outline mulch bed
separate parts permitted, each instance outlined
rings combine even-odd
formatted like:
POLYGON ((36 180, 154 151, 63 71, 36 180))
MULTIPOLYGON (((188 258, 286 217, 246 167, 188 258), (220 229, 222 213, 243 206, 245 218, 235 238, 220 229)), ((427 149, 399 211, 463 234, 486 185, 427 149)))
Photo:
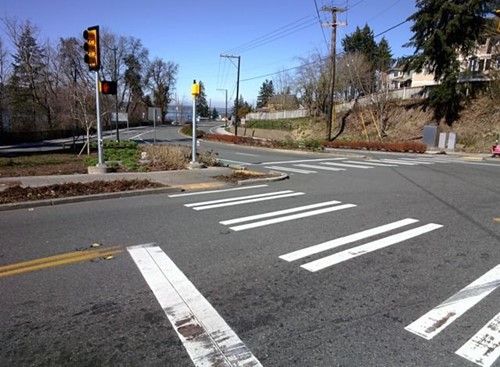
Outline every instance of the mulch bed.
POLYGON ((102 180, 85 183, 71 183, 57 184, 40 187, 22 187, 18 185, 8 187, 0 192, 0 204, 4 204, 28 201, 60 198, 67 197, 80 196, 127 191, 165 187, 165 185, 147 180, 125 180, 105 181, 102 180))

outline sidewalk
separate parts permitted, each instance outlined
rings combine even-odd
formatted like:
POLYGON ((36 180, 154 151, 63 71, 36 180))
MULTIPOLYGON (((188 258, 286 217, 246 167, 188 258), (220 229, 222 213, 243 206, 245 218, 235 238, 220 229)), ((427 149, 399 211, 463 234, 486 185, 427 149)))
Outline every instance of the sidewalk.
POLYGON ((37 176, 15 177, 0 178, 0 190, 9 183, 16 182, 24 187, 37 187, 55 184, 100 181, 112 181, 126 179, 126 180, 141 179, 147 179, 153 182, 156 182, 173 187, 180 187, 188 185, 208 183, 221 182, 213 177, 215 176, 231 174, 232 169, 228 167, 209 167, 203 169, 148 172, 114 173, 92 174, 55 175, 45 176, 37 176))

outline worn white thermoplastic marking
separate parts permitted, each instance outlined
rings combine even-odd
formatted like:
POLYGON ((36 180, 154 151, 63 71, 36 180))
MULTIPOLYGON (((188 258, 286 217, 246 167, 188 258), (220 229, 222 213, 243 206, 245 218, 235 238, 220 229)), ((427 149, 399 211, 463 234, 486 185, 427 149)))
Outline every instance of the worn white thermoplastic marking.
POLYGON ((442 227, 442 225, 432 223, 409 230, 387 237, 350 249, 304 264, 301 267, 312 272, 315 272, 362 255, 390 246, 403 241, 431 231, 442 227))
POLYGON ((477 333, 465 344, 458 350, 457 349, 456 354, 469 360, 482 367, 490 367, 500 355, 500 312, 491 320, 477 333))
POLYGON ((128 247, 127 249, 168 318, 187 351, 195 366, 256 367, 262 365, 213 307, 201 294, 169 257, 157 246, 150 244, 128 247))
POLYGON ((311 162, 330 161, 339 160, 343 160, 346 158, 320 158, 318 159, 310 159, 300 160, 282 161, 266 162, 262 162, 261 165, 265 165, 284 164, 300 163, 311 162))
POLYGON ((250 189, 268 187, 268 185, 264 184, 260 185, 246 186, 240 187, 227 189, 213 190, 202 191, 177 194, 168 195, 168 197, 174 198, 178 197, 191 196, 208 194, 217 193, 221 193, 233 191, 246 190, 250 189))
POLYGON ((238 223, 261 219, 286 214, 313 209, 321 207, 333 205, 342 203, 339 201, 330 201, 314 204, 298 207, 287 209, 271 212, 233 219, 229 220, 219 222, 224 225, 230 225, 238 223))
POLYGON ((322 170, 333 171, 345 171, 345 169, 341 168, 337 168, 331 167, 321 166, 306 164, 297 164, 294 166, 300 167, 316 169, 322 170))
POLYGON ((377 227, 339 238, 316 245, 302 249, 280 256, 281 259, 291 262, 303 258, 325 251, 329 250, 379 234, 411 224, 418 222, 418 220, 409 218, 408 218, 377 227))
POLYGON ((281 191, 268 193, 258 194, 246 196, 242 196, 233 198, 229 198, 216 200, 200 202, 194 203, 184 204, 184 206, 189 207, 200 206, 220 203, 250 199, 254 198, 271 196, 276 195, 290 193, 294 191, 292 190, 284 190, 286 191, 281 191))
POLYGON ((306 193, 300 192, 292 192, 292 193, 273 196, 270 196, 252 199, 244 200, 233 202, 224 203, 202 206, 192 208, 195 210, 204 210, 223 207, 232 206, 250 203, 278 199, 303 195, 306 193))
POLYGON ((272 166, 266 166, 263 168, 271 169, 275 170, 288 172, 299 173, 304 174, 317 173, 316 171, 305 170, 290 168, 286 167, 272 166))
POLYGON ((418 163, 414 163, 406 161, 404 161, 393 159, 381 159, 380 162, 391 163, 397 164, 400 165, 408 165, 412 166, 414 165, 418 165, 418 163))
POLYGON ((406 327, 405 329, 428 340, 430 340, 454 321, 500 286, 500 264, 492 269, 463 289, 406 327))
POLYGON ((374 167, 358 164, 349 164, 343 163, 325 162, 320 163, 322 164, 332 166, 345 167, 349 168, 353 168, 370 169, 374 167))
POLYGON ((238 231, 254 228, 287 221, 308 217, 325 213, 356 207, 356 205, 352 204, 345 204, 343 205, 335 206, 333 207, 320 209, 312 211, 280 217, 252 223, 242 225, 238 226, 230 227, 231 230, 238 231))
POLYGON ((376 166, 389 167, 396 167, 397 165, 385 163, 376 163, 369 161, 364 161, 360 162, 356 161, 345 161, 345 163, 355 163, 353 164, 361 163, 364 165, 376 166))

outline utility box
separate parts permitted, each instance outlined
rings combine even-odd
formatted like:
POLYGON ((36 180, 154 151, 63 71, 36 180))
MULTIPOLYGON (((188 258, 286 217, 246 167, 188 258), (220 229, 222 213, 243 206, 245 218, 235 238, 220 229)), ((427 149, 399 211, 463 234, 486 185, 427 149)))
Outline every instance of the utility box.
POLYGON ((447 133, 444 132, 439 134, 439 140, 438 147, 441 149, 445 149, 446 147, 446 145, 447 133))
POLYGON ((423 143, 427 145, 429 147, 435 147, 438 145, 439 133, 439 127, 437 126, 424 126, 423 133, 423 143))
POLYGON ((452 132, 451 131, 448 135, 447 149, 450 150, 455 150, 457 135, 456 133, 452 132))

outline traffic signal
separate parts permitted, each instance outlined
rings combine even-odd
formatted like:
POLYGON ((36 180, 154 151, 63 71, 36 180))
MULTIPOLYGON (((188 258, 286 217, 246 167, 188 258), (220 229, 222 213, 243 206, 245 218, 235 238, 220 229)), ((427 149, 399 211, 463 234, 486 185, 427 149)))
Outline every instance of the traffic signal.
POLYGON ((98 71, 100 68, 100 60, 99 37, 99 26, 94 26, 89 28, 83 32, 83 36, 86 41, 83 47, 86 53, 84 57, 84 62, 88 64, 90 71, 98 71))
POLYGON ((99 91, 104 95, 116 95, 117 93, 117 82, 115 81, 111 81, 102 80, 99 84, 99 91))

